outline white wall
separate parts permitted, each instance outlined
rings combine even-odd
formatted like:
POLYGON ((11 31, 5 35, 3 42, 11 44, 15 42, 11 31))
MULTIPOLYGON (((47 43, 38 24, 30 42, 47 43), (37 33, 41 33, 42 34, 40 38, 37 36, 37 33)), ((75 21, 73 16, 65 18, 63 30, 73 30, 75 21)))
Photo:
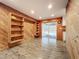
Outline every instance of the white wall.
MULTIPOLYGON (((63 19, 62 25, 65 26, 66 26, 66 14, 65 16, 64 14, 63 19)), ((66 38, 66 32, 63 32, 63 39, 65 42, 66 38)))

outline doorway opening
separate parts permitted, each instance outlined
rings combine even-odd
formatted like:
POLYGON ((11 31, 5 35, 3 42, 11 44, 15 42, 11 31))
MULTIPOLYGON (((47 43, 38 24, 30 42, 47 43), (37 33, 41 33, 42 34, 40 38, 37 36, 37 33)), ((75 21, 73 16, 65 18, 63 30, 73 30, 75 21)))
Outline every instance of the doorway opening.
POLYGON ((49 44, 46 42, 54 43, 55 44, 56 43, 57 35, 57 22, 49 22, 47 23, 42 23, 42 42, 46 44, 49 44))

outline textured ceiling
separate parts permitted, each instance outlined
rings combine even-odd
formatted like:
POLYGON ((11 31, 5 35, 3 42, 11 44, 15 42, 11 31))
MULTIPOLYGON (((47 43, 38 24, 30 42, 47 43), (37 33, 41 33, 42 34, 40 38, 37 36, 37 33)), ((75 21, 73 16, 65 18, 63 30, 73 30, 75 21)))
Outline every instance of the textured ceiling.
POLYGON ((39 19, 39 17, 42 17, 42 19, 51 18, 62 16, 65 14, 65 9, 67 2, 67 0, 2 0, 3 3, 18 10, 25 14, 26 14, 36 19, 39 19), (52 9, 49 10, 48 7, 49 4, 52 4, 52 9), (30 11, 33 10, 34 10, 35 13, 33 14, 32 15, 30 11), (50 16, 53 14, 55 16, 50 16))

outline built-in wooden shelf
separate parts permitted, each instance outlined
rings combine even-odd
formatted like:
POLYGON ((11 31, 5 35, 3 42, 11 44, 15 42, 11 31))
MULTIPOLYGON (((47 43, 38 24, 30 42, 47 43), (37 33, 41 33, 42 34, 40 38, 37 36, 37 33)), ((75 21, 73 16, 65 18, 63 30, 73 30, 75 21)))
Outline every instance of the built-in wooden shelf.
POLYGON ((19 43, 23 40, 23 35, 24 37, 23 32, 24 30, 23 29, 24 25, 23 27, 24 20, 23 17, 16 14, 11 14, 11 37, 10 35, 11 39, 9 43, 9 45, 10 47, 14 45, 18 45, 16 44, 19 43))
POLYGON ((66 26, 62 26, 63 31, 66 31, 66 26))
POLYGON ((38 21, 36 24, 36 32, 35 37, 38 38, 40 33, 40 25, 38 21))

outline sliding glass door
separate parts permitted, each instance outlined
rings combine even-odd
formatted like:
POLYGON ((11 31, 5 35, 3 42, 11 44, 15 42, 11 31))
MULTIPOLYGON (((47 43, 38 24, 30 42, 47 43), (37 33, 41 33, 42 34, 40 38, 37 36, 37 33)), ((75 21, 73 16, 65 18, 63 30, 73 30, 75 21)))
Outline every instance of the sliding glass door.
POLYGON ((57 23, 55 22, 50 22, 48 23, 43 23, 42 26, 42 42, 46 44, 49 42, 52 43, 56 43, 57 31, 57 23))

